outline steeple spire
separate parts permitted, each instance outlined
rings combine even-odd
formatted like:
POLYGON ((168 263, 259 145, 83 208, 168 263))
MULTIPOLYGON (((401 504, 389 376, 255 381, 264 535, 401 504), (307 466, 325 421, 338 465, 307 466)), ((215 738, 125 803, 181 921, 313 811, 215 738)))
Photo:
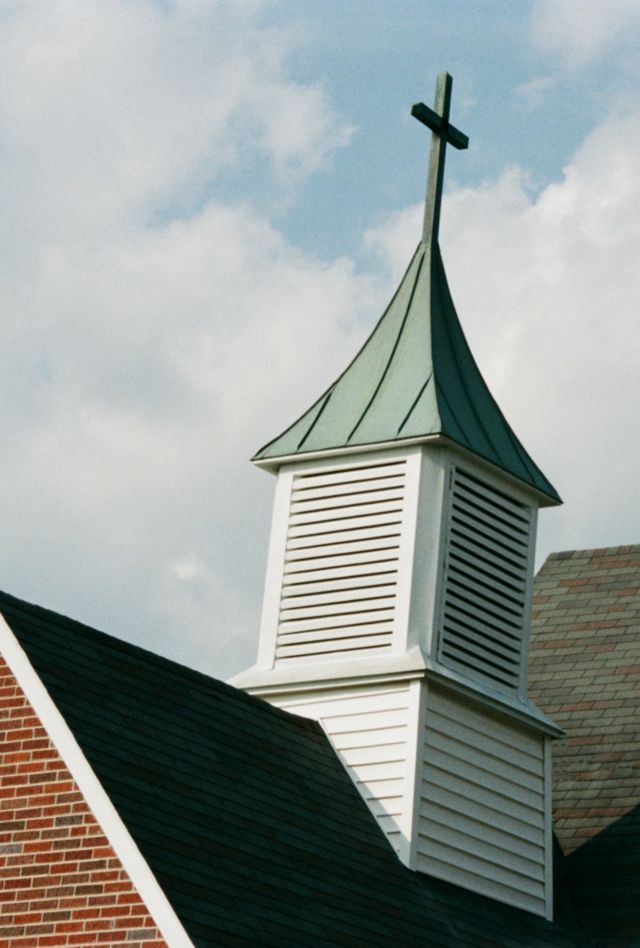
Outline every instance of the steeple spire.
POLYGON ((449 122, 452 77, 444 72, 437 79, 434 110, 421 103, 414 105, 411 113, 432 131, 423 236, 395 295, 368 340, 342 374, 307 411, 284 432, 260 449, 253 461, 276 470, 283 463, 296 459, 375 447, 435 441, 453 443, 507 473, 544 496, 543 503, 560 503, 558 494, 521 445, 488 390, 466 342, 448 286, 437 240, 447 143, 465 150, 469 139, 449 122))
POLYGON ((446 145, 466 149, 469 140, 449 122, 452 78, 445 72, 438 78, 434 110, 418 103, 411 113, 432 131, 423 235, 397 291, 366 343, 340 376, 295 423, 259 451, 253 460, 278 474, 257 665, 233 682, 279 706, 320 722, 398 855, 409 867, 538 914, 552 913, 549 738, 559 732, 527 699, 527 652, 537 508, 561 502, 557 493, 520 444, 488 390, 466 342, 447 283, 438 240, 446 145))
POLYGON ((422 243, 433 246, 437 243, 444 175, 446 145, 450 144, 461 150, 467 149, 469 142, 468 137, 449 123, 449 119, 452 87, 452 77, 445 71, 437 77, 434 110, 421 103, 414 104, 410 113, 419 121, 432 130, 432 134, 427 181, 422 243))

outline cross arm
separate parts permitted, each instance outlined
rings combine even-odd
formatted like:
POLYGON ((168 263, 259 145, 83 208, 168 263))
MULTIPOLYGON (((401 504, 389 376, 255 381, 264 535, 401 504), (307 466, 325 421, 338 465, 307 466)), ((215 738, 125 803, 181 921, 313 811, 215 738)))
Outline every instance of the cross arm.
POLYGON ((469 141, 468 137, 454 126, 447 122, 446 125, 442 117, 429 107, 422 103, 417 103, 412 106, 411 115, 435 132, 446 138, 446 141, 461 151, 468 148, 469 141))

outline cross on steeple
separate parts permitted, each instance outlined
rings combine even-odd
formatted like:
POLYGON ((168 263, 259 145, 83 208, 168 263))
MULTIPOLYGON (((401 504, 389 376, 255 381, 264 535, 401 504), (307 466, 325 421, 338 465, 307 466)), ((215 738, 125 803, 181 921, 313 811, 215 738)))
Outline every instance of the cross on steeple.
POLYGON ((438 236, 441 202, 443 185, 446 143, 458 149, 467 149, 469 138, 449 123, 452 82, 452 77, 446 72, 440 74, 437 79, 434 106, 433 110, 422 103, 414 104, 410 113, 433 132, 430 152, 423 229, 423 242, 435 246, 438 236))

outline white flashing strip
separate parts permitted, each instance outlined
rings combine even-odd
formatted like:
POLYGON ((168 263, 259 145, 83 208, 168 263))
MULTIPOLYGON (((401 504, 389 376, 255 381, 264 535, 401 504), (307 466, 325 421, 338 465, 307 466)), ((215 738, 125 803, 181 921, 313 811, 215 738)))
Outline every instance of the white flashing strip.
POLYGON ((409 673, 421 674, 427 666, 419 646, 415 646, 407 653, 392 655, 384 658, 370 657, 344 661, 339 663, 333 661, 311 666, 293 666, 286 668, 261 669, 256 665, 230 678, 228 683, 234 687, 257 693, 263 686, 281 691, 283 686, 287 688, 298 684, 304 686, 326 682, 329 688, 340 682, 361 680, 362 676, 371 677, 400 675, 404 676, 409 673))
POLYGON ((268 671, 258 670, 255 666, 229 680, 229 684, 258 697, 268 698, 282 694, 338 688, 377 682, 389 682, 394 680, 429 679, 536 730, 549 734, 553 739, 564 735, 564 731, 532 702, 491 689, 485 684, 481 685, 432 659, 425 658, 417 645, 408 654, 383 660, 377 659, 363 659, 357 662, 347 663, 337 671, 336 664, 307 668, 275 669, 268 671))
POLYGON ((481 685, 432 659, 424 656, 419 646, 414 646, 408 653, 383 659, 369 658, 341 663, 339 670, 335 663, 326 663, 314 667, 294 666, 290 668, 264 670, 254 666, 230 678, 228 684, 260 697, 293 691, 340 687, 363 682, 427 677, 533 727, 547 732, 553 737, 563 736, 564 731, 532 702, 494 690, 485 684, 481 685))
POLYGON ((288 455, 258 459, 253 458, 252 461, 255 465, 272 473, 276 473, 279 467, 284 464, 358 454, 375 452, 388 449, 403 449, 409 446, 422 444, 427 442, 442 441, 442 435, 428 435, 385 442, 354 445, 296 453, 288 455))
POLYGON ((403 449, 413 445, 432 444, 452 449, 465 459, 470 459, 482 467, 494 472, 527 495, 533 497, 541 507, 557 506, 563 502, 558 501, 490 461, 454 441, 445 435, 433 434, 384 442, 354 445, 297 453, 275 457, 251 459, 256 466, 275 474, 282 465, 292 463, 391 449, 403 449))
POLYGON ((88 762, 76 740, 3 616, 0 613, 0 651, 82 793, 85 800, 150 913, 161 935, 171 948, 193 948, 193 944, 179 919, 122 820, 88 762))
POLYGON ((426 676, 437 684, 448 688, 515 720, 555 738, 563 736, 565 732, 546 715, 532 701, 522 701, 518 697, 497 692, 484 684, 480 685, 457 672, 429 659, 426 676))

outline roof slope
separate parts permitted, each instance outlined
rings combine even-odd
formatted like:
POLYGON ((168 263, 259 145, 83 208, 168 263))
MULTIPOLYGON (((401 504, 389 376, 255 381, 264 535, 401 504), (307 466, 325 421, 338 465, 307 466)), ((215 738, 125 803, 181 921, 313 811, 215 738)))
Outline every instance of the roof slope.
POLYGON ((640 545, 550 555, 536 578, 529 679, 529 694, 568 734, 554 745, 554 822, 556 834, 568 858, 565 865, 574 900, 586 924, 622 944, 637 943, 640 930, 640 545))
POLYGON ((305 453, 437 436, 443 436, 482 457, 547 496, 553 502, 560 502, 559 496, 519 442, 485 384, 466 341, 448 287, 439 247, 420 243, 392 301, 361 350, 340 377, 298 421, 254 455, 257 462, 305 453))
POLYGON ((196 946, 333 946, 514 946, 584 946, 591 942, 568 918, 555 924, 409 871, 399 862, 317 724, 289 714, 212 679, 55 614, 0 593, 0 610, 22 645, 196 946))

